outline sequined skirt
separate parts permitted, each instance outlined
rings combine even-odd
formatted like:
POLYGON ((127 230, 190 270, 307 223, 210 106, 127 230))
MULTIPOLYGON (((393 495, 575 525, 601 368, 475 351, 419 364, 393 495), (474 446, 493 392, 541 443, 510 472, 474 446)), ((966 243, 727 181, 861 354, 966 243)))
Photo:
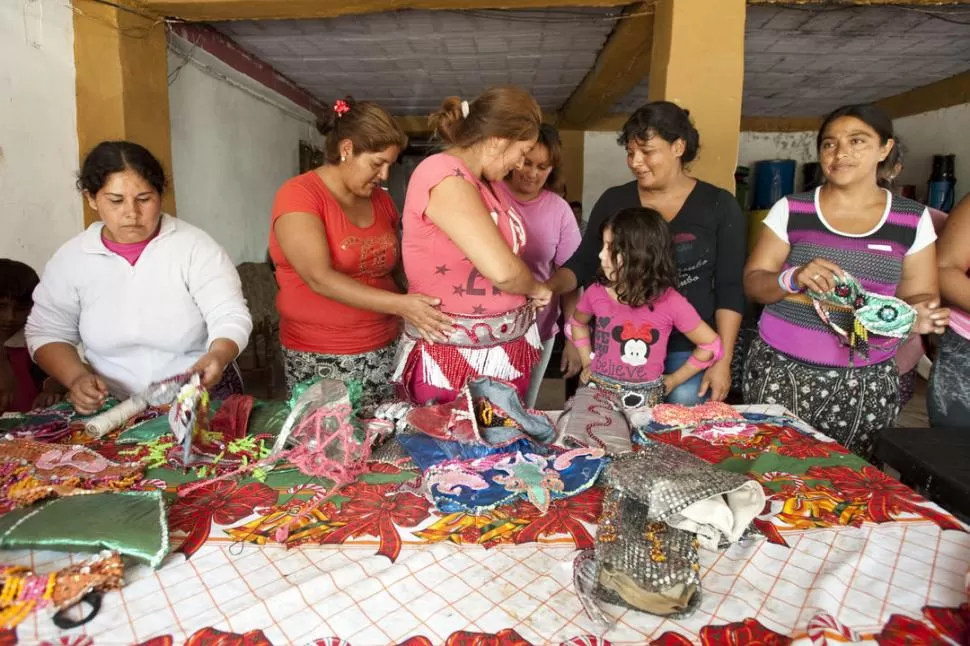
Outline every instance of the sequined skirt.
POLYGON ((447 314, 453 318, 455 327, 449 338, 445 342, 427 343, 411 325, 406 325, 395 359, 392 381, 403 386, 411 400, 426 403, 414 392, 413 383, 420 383, 445 391, 459 392, 469 378, 480 376, 498 378, 527 388, 532 369, 540 357, 542 344, 535 318, 535 310, 530 304, 499 315, 477 316, 447 314))

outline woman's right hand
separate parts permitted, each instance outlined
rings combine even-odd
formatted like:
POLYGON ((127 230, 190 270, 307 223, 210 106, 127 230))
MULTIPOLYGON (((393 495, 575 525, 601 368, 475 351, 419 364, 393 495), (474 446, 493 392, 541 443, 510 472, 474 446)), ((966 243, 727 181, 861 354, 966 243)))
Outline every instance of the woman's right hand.
POLYGON ((73 380, 66 398, 73 406, 75 411, 83 415, 90 415, 100 410, 108 396, 108 389, 102 379, 93 373, 87 373, 73 380))
POLYGON ((538 309, 540 309, 548 305, 553 295, 552 290, 544 283, 539 282, 533 290, 527 295, 533 305, 538 309))
POLYGON ((443 342, 447 340, 454 328, 454 321, 449 317, 437 309, 441 302, 440 299, 419 294, 406 294, 401 296, 398 314, 416 328, 423 338, 429 342, 443 342))
POLYGON ((836 288, 836 275, 840 278, 845 274, 839 266, 823 258, 815 258, 794 273, 794 280, 800 289, 824 293, 836 288))
POLYGON ((567 339, 563 348, 560 368, 564 378, 568 379, 579 374, 583 370, 582 360, 579 352, 575 345, 567 339))

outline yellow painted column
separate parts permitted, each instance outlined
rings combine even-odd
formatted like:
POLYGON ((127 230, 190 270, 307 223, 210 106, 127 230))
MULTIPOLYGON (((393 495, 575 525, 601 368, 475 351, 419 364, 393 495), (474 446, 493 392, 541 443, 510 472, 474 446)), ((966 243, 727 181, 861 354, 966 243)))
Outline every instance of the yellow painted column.
POLYGON ((584 154, 584 140, 585 132, 578 130, 561 130, 560 133, 562 158, 561 162, 562 178, 567 190, 566 200, 571 201, 581 201, 583 192, 584 154))
POLYGON ((654 22, 654 36, 649 84, 649 100, 668 100, 688 109, 700 135, 700 152, 690 168, 693 175, 733 192, 739 142, 742 92, 743 87, 745 0, 657 0, 654 22))
MULTIPOLYGON (((73 0, 77 109, 77 133, 81 160, 98 143, 105 140, 128 140, 146 147, 160 160, 170 181, 172 177, 171 130, 169 114, 166 24, 160 19, 149 18, 134 11, 89 0, 73 0)), ((163 200, 163 207, 166 212, 175 215, 174 187, 170 185, 163 200)), ((97 220, 97 214, 85 204, 85 226, 97 220)))

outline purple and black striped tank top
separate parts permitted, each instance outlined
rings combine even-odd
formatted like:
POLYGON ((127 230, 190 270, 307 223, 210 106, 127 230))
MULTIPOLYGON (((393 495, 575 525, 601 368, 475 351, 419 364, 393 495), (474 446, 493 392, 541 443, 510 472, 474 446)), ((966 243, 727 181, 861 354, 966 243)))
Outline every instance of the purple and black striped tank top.
MULTIPOLYGON (((816 191, 788 196, 788 235, 790 250, 783 267, 802 266, 819 257, 827 259, 858 278, 868 292, 894 296, 901 277, 904 258, 916 239, 917 228, 926 207, 910 199, 891 195, 888 212, 874 231, 862 237, 840 234, 829 228, 820 216, 816 201, 816 191)), ((763 340, 776 350, 800 361, 821 366, 849 367, 850 352, 847 344, 823 321, 810 303, 787 298, 766 306, 760 321, 760 334, 763 340)), ((876 337, 871 339, 868 359, 857 353, 851 358, 855 366, 873 365, 893 358, 899 345, 898 340, 876 337)), ((850 330, 852 318, 849 312, 834 310, 830 312, 831 321, 844 330, 850 330)))

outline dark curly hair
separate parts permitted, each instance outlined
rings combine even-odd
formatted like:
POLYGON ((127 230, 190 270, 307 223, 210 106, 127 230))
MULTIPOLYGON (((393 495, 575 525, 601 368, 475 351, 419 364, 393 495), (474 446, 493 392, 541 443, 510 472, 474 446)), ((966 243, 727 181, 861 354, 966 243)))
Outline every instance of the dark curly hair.
POLYGON ((659 212, 651 208, 638 207, 623 209, 607 219, 602 226, 601 235, 610 230, 614 238, 609 252, 612 264, 616 269, 616 279, 610 281, 601 270, 599 282, 614 289, 620 302, 632 307, 650 305, 669 289, 677 287, 677 273, 671 236, 668 225, 659 212))
POLYGON ((32 306, 32 293, 39 283, 39 277, 35 270, 24 263, 9 259, 0 259, 0 299, 9 299, 21 306, 26 307, 32 306))
POLYGON ((153 187, 162 196, 167 183, 165 174, 161 164, 155 156, 141 145, 127 141, 105 141, 100 143, 87 154, 81 167, 77 182, 77 187, 93 196, 101 190, 111 175, 128 170, 134 171, 153 187))
POLYGON ((699 133, 691 121, 689 111, 672 102, 664 101, 647 102, 635 111, 624 124, 617 140, 618 144, 624 148, 631 142, 643 143, 653 136, 658 136, 671 145, 679 139, 684 141, 685 149, 680 161, 682 165, 690 163, 696 159, 700 145, 699 133))

